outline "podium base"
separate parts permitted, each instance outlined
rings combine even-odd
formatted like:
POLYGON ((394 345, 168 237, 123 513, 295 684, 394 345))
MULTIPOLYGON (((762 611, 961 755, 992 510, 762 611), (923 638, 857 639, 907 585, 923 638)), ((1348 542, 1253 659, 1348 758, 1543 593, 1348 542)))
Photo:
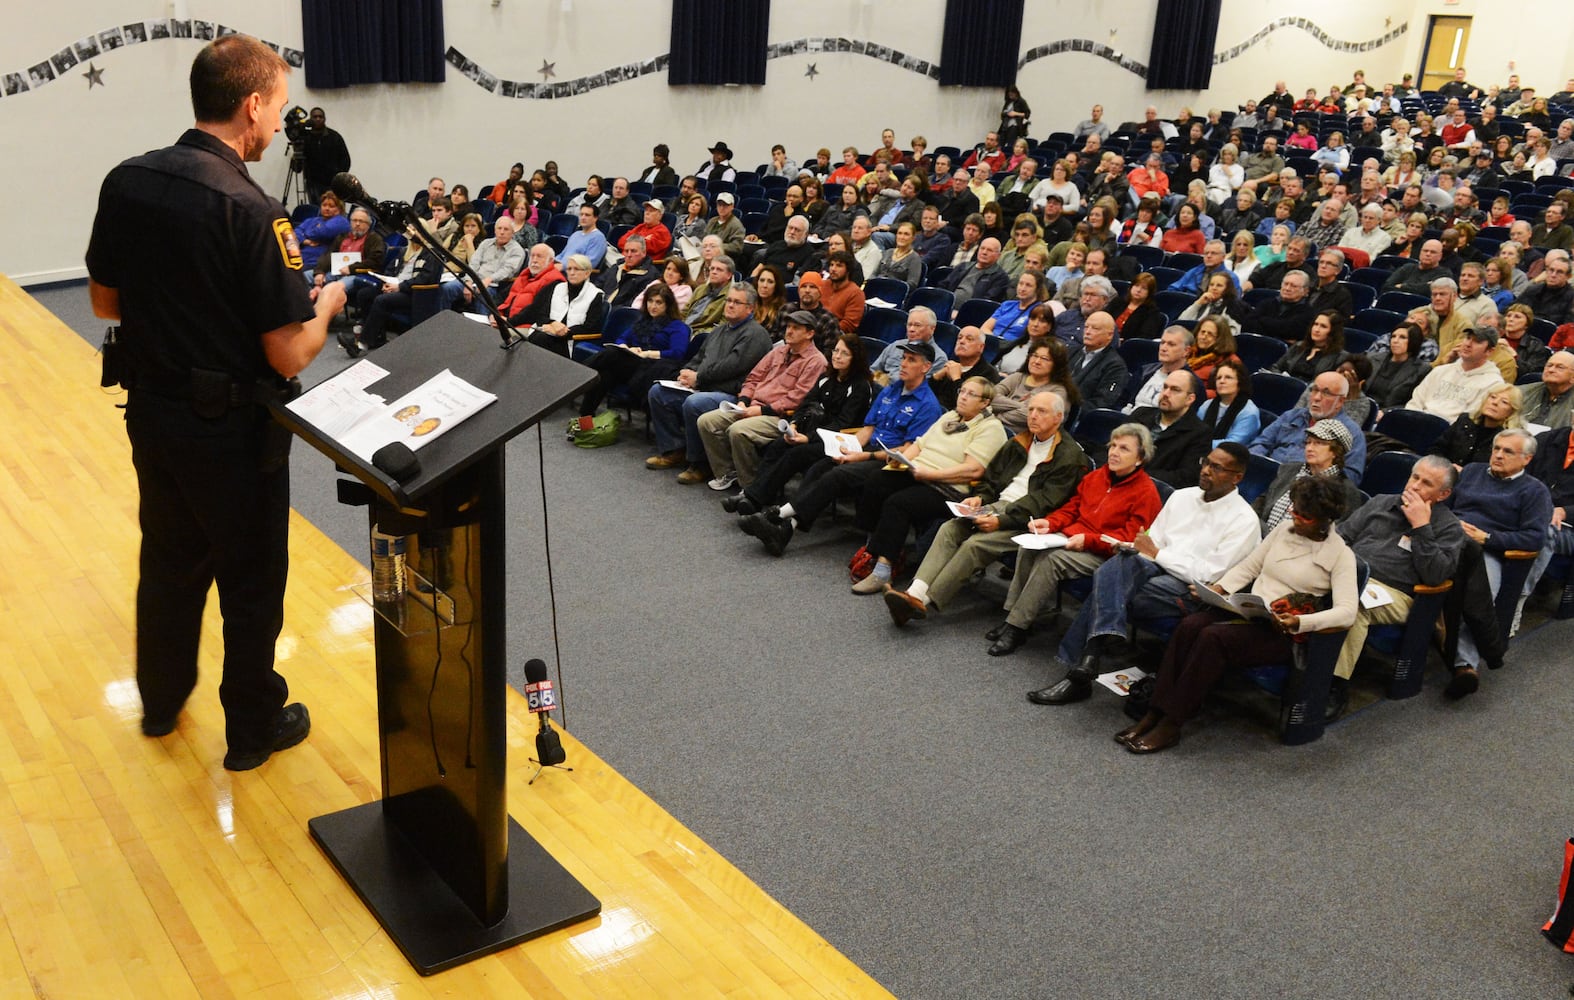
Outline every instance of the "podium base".
POLYGON ((384 820, 381 800, 309 820, 308 826, 313 837, 385 929, 412 966, 422 975, 430 975, 599 914, 601 904, 517 823, 509 817, 508 912, 496 925, 486 927, 400 834, 384 820))

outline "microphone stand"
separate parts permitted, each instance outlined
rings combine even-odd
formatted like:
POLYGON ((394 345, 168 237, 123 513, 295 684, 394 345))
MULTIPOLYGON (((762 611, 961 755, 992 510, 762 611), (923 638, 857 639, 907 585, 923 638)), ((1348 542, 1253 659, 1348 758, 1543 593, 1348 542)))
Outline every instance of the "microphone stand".
POLYGON ((526 783, 530 786, 548 767, 573 772, 573 768, 565 765, 566 755, 562 747, 560 735, 551 728, 549 720, 550 712, 540 712, 540 725, 536 739, 538 757, 527 758, 530 762, 538 764, 536 771, 526 783))
POLYGON ((496 322, 502 348, 508 350, 525 341, 525 336, 504 317, 485 290, 481 280, 465 261, 460 261, 425 225, 407 202, 382 202, 374 206, 362 205, 371 211, 377 227, 383 234, 391 234, 409 229, 414 231, 416 241, 436 254, 445 265, 456 266, 473 282, 473 293, 496 322), (391 217, 401 227, 396 231, 385 222, 391 217))

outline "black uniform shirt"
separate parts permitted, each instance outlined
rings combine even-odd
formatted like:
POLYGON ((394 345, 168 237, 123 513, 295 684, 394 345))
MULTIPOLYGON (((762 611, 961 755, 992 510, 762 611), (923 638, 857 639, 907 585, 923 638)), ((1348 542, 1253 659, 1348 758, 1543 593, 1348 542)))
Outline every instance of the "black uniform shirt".
POLYGON ((105 179, 85 261, 95 282, 119 292, 122 338, 135 372, 171 384, 183 384, 193 368, 225 372, 247 382, 270 373, 259 335, 286 325, 311 319, 314 312, 303 277, 299 244, 281 204, 262 191, 232 148, 202 130, 190 129, 172 146, 121 163, 105 179))

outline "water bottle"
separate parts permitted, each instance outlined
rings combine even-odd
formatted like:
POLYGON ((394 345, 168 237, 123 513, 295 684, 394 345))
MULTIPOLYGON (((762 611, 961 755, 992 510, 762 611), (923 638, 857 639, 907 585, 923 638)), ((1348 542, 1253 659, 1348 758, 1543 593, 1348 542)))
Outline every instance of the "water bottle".
POLYGON ((372 558, 372 588, 374 604, 381 608, 402 609, 406 590, 405 557, 407 540, 406 536, 385 534, 379 527, 373 527, 371 536, 372 558))

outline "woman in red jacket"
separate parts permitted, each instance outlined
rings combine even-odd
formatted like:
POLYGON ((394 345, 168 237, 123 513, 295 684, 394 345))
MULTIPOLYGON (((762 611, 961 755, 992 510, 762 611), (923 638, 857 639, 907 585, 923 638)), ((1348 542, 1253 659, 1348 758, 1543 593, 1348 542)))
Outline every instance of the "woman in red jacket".
POLYGON ((1152 480, 1142 466, 1153 459, 1155 450, 1151 435, 1144 425, 1129 423, 1120 425, 1110 435, 1105 464, 1084 476, 1073 496, 1052 513, 1029 522, 1029 533, 1050 536, 1057 546, 1046 549, 1021 549, 1005 605, 1009 617, 985 636, 993 642, 987 652, 994 657, 1008 655, 1022 646, 1041 608, 1052 600, 1061 581, 1091 575, 1114 550, 1106 539, 1129 543, 1154 520, 1162 505, 1152 480))

